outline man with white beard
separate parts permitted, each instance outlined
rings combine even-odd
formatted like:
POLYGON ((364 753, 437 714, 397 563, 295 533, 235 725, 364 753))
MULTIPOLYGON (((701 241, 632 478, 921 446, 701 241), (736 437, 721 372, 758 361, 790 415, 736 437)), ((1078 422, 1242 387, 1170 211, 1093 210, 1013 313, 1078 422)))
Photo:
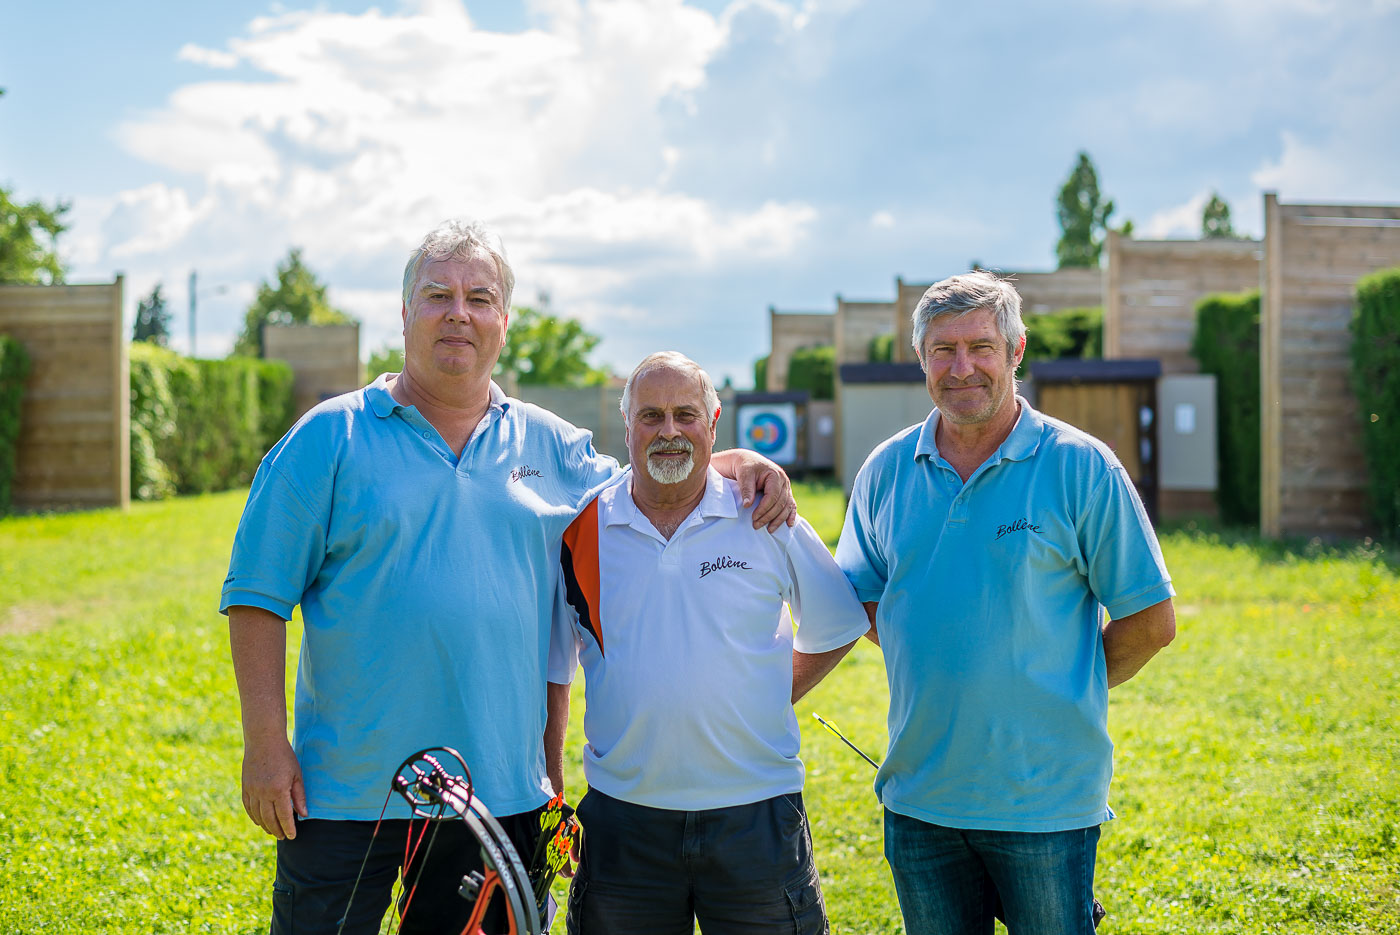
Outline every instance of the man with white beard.
POLYGON ((804 775, 792 702, 821 679, 869 629, 869 619, 826 548, 805 519, 772 533, 752 529, 735 487, 709 466, 721 406, 711 380, 698 365, 676 352, 661 352, 640 362, 621 396, 632 468, 590 503, 564 534, 561 612, 572 625, 554 630, 574 643, 551 649, 549 681, 567 684, 581 659, 586 678, 584 769, 590 789, 577 808, 586 833, 567 911, 570 935, 690 935, 697 919, 706 935, 793 931, 801 935, 829 932, 801 794, 804 775))

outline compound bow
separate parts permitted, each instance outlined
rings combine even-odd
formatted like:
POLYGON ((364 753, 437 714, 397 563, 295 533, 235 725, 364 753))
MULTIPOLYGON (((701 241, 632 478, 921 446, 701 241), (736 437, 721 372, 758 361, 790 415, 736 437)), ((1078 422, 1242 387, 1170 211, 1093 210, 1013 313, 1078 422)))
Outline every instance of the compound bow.
MULTIPOLYGON (((415 818, 426 822, 415 838, 411 820, 403 865, 406 873, 428 836, 422 859, 425 865, 442 821, 461 820, 479 842, 484 869, 464 876, 459 891, 464 899, 475 901, 473 910, 460 935, 487 935, 481 927, 486 910, 499 890, 506 906, 509 935, 542 935, 541 914, 530 878, 513 844, 484 803, 474 795, 470 772, 463 758, 452 748, 439 747, 420 750, 409 757, 398 767, 385 800, 385 812, 394 793, 406 800, 415 818), (460 773, 450 772, 444 761, 460 769, 460 773)), ((399 927, 410 910, 417 887, 417 879, 400 902, 399 927)), ((359 881, 358 876, 349 900, 352 904, 359 881)))

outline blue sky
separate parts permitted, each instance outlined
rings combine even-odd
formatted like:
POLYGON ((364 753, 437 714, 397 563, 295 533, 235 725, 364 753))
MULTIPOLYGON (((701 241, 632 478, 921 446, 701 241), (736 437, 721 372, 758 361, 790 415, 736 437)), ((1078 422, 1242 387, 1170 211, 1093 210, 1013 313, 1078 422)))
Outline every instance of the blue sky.
POLYGON ((675 347, 743 386, 766 345, 766 308, 829 310, 835 297, 890 298, 895 275, 922 282, 963 270, 972 260, 1007 269, 1049 269, 1057 236, 1052 199, 1081 148, 1093 155, 1103 188, 1142 236, 1191 236, 1212 189, 1231 202, 1239 228, 1258 234, 1264 189, 1288 201, 1400 202, 1400 0, 1069 0, 1060 4, 785 0, 458 2, 278 4, 232 1, 205 5, 130 3, 30 3, 8 14, 0 50, 0 181, 23 197, 74 202, 62 248, 74 282, 126 274, 128 311, 159 280, 172 300, 177 346, 185 343, 186 280, 192 267, 211 291, 200 300, 200 353, 226 353, 257 284, 293 244, 329 285, 333 302, 362 319, 364 351, 399 339, 398 286, 405 256, 425 231, 447 216, 482 216, 502 229, 518 276, 517 303, 547 291, 557 312, 575 315, 604 338, 596 357, 623 373, 648 351, 675 347))

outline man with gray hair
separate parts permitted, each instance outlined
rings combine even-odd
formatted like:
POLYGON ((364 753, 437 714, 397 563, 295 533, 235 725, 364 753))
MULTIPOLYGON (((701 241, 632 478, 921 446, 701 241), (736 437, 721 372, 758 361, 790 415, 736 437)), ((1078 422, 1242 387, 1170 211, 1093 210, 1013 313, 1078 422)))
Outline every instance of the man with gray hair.
POLYGON ((704 370, 679 353, 662 352, 640 362, 621 396, 632 468, 588 505, 565 533, 562 560, 567 604, 559 607, 575 638, 551 653, 550 682, 568 683, 581 657, 586 693, 584 768, 590 790, 577 807, 584 833, 580 866, 572 886, 567 920, 570 935, 689 935, 697 922, 706 935, 817 934, 828 929, 801 793, 804 774, 792 701, 834 667, 870 625, 860 604, 819 537, 805 521, 775 530, 755 529, 734 485, 711 468, 711 454, 721 404, 704 370))
POLYGON ((1011 935, 1088 935, 1096 924, 1092 885, 1099 825, 1113 816, 1107 801, 1113 755, 1106 724, 1108 689, 1129 679, 1174 636, 1173 590, 1155 536, 1129 477, 1111 449, 1083 432, 1037 412, 1015 392, 1015 373, 1026 348, 1019 296, 1010 284, 983 271, 939 281, 924 294, 914 314, 914 345, 935 408, 927 419, 877 446, 856 478, 836 558, 865 605, 885 655, 890 692, 889 749, 874 786, 885 808, 885 845, 907 930, 922 935, 992 933, 994 916, 1003 917, 1011 935))
MULTIPOLYGON (((520 853, 531 854, 538 836, 540 807, 563 786, 561 754, 568 691, 546 690, 546 668, 562 533, 618 468, 614 459, 595 453, 590 434, 537 407, 508 398, 490 378, 505 341, 514 277, 498 237, 476 223, 450 222, 428 235, 406 265, 403 289, 404 370, 312 408, 266 456, 257 472, 236 537, 220 608, 227 613, 244 730, 243 804, 251 819, 278 840, 272 932, 377 933, 399 871, 411 885, 399 908, 403 932, 460 931, 474 907, 457 893, 465 874, 482 869, 480 848, 460 822, 443 824, 430 847, 408 848, 409 806, 384 796, 395 767, 414 750, 447 746, 465 754, 477 796, 491 808, 520 853), (293 738, 288 742, 284 679, 286 622, 299 604, 303 622, 293 738)), ((757 474, 769 483, 754 522, 781 524, 792 503, 780 470, 747 452, 724 457, 726 472, 742 471, 750 500, 757 474)))

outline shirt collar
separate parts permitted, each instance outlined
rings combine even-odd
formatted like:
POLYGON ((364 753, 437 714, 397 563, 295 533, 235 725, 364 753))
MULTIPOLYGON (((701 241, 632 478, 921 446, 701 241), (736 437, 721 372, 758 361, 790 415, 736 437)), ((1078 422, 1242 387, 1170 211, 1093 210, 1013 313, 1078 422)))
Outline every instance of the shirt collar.
MULTIPOLYGON (((602 517, 605 526, 618 525, 634 525, 644 517, 631 495, 633 470, 630 464, 615 484, 602 494, 606 508, 602 517)), ((738 508, 735 494, 730 491, 723 478, 712 466, 708 466, 705 491, 697 508, 698 514, 703 518, 717 517, 734 518, 738 516, 738 508)))
MULTIPOLYGON (((1020 410, 1017 420, 1009 434, 988 460, 994 462, 1004 459, 1013 460, 1023 460, 1033 455, 1038 448, 1044 425, 1042 417, 1024 398, 1018 395, 1020 410)), ((914 455, 916 460, 923 455, 936 460, 939 456, 936 441, 936 435, 940 417, 939 411, 935 407, 921 427, 914 455)))
MULTIPOLYGON (((382 374, 364 389, 366 398, 371 409, 379 418, 386 418, 401 409, 408 408, 394 399, 388 385, 387 379, 390 374, 382 374)), ((493 410, 503 411, 509 407, 510 401, 494 380, 489 382, 488 401, 488 411, 493 410)))

